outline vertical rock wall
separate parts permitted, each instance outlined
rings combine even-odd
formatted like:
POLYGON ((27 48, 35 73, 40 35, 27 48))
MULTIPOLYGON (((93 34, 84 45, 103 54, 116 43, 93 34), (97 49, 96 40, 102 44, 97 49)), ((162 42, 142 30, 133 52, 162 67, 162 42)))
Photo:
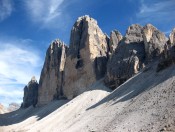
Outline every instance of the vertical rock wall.
MULTIPOLYGON (((108 63, 107 68, 107 74, 105 78, 105 82, 110 88, 114 89, 120 85, 128 79, 137 73, 141 69, 148 63, 156 58, 161 56, 164 50, 165 45, 167 41, 167 39, 165 35, 156 28, 150 24, 147 24, 147 25, 143 27, 137 24, 133 24, 135 25, 130 26, 127 31, 125 36, 119 43, 115 51, 108 63)), ((169 37, 172 38, 173 38, 174 37, 169 37)), ((169 35, 172 36, 174 35, 169 35)))
POLYGON ((54 43, 53 41, 47 51, 45 61, 41 74, 39 84, 38 103, 39 106, 42 105, 46 104, 55 99, 58 99, 62 97, 63 95, 63 89, 64 71, 64 67, 66 59, 66 52, 67 48, 64 44, 64 43, 59 40, 55 40, 54 43))
POLYGON ((156 57, 161 56, 159 55, 163 52, 164 48, 165 43, 166 45, 167 39, 164 33, 161 32, 156 28, 152 25, 151 24, 147 24, 144 28, 143 32, 144 34, 144 39, 145 49, 147 60, 150 61, 154 59, 156 57))
POLYGON ((142 66, 144 62, 145 54, 145 52, 143 40, 143 32, 142 34, 143 27, 137 24, 134 24, 129 27, 124 38, 120 41, 117 48, 113 54, 112 55, 108 63, 107 68, 107 74, 105 78, 105 83, 110 87, 113 89, 120 85, 139 71, 139 70, 142 66))
POLYGON ((101 30, 97 25, 97 21, 93 19, 88 16, 84 16, 79 18, 78 18, 73 27, 71 32, 70 45, 66 61, 65 70, 65 78, 64 93, 67 98, 71 99, 76 96, 85 91, 88 90, 88 87, 97 80, 105 76, 106 71, 107 57, 109 47, 108 49, 107 37, 101 30))

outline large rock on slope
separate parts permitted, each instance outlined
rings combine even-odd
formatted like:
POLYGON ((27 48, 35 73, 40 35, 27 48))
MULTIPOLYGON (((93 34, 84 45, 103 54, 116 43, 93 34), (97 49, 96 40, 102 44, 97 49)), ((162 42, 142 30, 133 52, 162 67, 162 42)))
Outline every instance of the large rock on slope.
POLYGON ((170 44, 173 45, 175 44, 175 27, 170 34, 169 37, 170 44))
POLYGON ((117 48, 119 43, 122 39, 123 37, 119 31, 115 30, 111 32, 110 37, 110 41, 109 46, 111 54, 112 53, 114 53, 116 48, 117 48))
POLYGON ((147 60, 150 61, 161 54, 162 53, 164 49, 164 45, 166 44, 167 40, 167 39, 164 33, 161 32, 156 28, 152 25, 151 24, 147 24, 144 28, 143 32, 144 34, 144 39, 145 49, 147 60))
POLYGON ((36 79, 34 78, 36 77, 32 77, 31 81, 29 82, 27 86, 25 86, 24 90, 24 94, 22 106, 24 108, 26 108, 33 105, 34 106, 36 106, 37 102, 38 94, 38 84, 36 79))
POLYGON ((67 48, 64 43, 59 40, 54 40, 56 41, 52 42, 47 51, 45 61, 41 74, 39 84, 38 102, 38 106, 47 104, 51 101, 55 99, 57 99, 63 96, 63 89, 64 71, 64 67, 66 59, 66 52, 67 48))
POLYGON ((119 44, 118 48, 115 51, 108 63, 107 68, 107 74, 105 78, 105 83, 110 87, 113 89, 120 85, 135 74, 143 67, 145 58, 145 52, 143 39, 143 35, 142 30, 143 32, 143 27, 137 24, 134 24, 129 27, 124 38, 123 38, 119 44))
POLYGON ((87 90, 89 86, 97 80, 103 77, 105 77, 104 76, 106 72, 107 56, 108 49, 109 50, 107 42, 107 37, 97 25, 97 21, 93 19, 88 16, 85 16, 78 18, 73 27, 71 32, 70 45, 66 61, 65 70, 65 78, 64 93, 67 98, 71 99, 76 96, 87 90))

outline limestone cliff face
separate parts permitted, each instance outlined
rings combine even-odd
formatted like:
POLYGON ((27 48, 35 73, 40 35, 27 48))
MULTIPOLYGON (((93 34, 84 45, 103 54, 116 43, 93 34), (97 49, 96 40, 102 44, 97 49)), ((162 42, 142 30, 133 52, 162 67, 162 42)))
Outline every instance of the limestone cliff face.
POLYGON ((164 45, 164 51, 163 51, 161 59, 160 58, 159 63, 157 67, 157 72, 158 72, 165 69, 175 63, 175 28, 174 28, 171 33, 170 33, 168 42, 164 45))
POLYGON ((143 27, 137 24, 134 24, 129 27, 124 38, 122 39, 114 53, 110 59, 107 66, 107 74, 105 78, 105 83, 110 87, 113 89, 120 85, 135 74, 142 68, 144 64, 145 54, 145 50, 143 40, 143 27))
POLYGON ((165 45, 167 41, 167 39, 163 33, 161 32, 156 28, 150 24, 147 24, 147 25, 143 27, 139 25, 135 24, 131 26, 130 26, 127 31, 125 36, 119 43, 117 48, 108 63, 107 68, 107 74, 105 78, 105 83, 110 87, 114 89, 118 86, 120 85, 135 74, 141 69, 145 66, 145 63, 148 63, 155 58, 161 56, 165 49, 165 45))
POLYGON ((122 39, 123 37, 119 31, 115 30, 111 32, 110 37, 110 41, 109 46, 110 44, 110 52, 113 53, 115 52, 115 50, 117 47, 119 43, 122 39))
POLYGON ((36 106, 37 102, 38 94, 38 83, 36 79, 34 78, 36 77, 32 77, 31 81, 29 82, 27 86, 24 87, 24 95, 23 99, 22 108, 26 108, 33 105, 34 106, 36 106))
POLYGON ((67 48, 64 44, 64 43, 59 40, 55 40, 54 43, 53 41, 47 51, 45 61, 41 74, 39 84, 38 102, 38 106, 47 104, 51 101, 55 99, 59 99, 63 94, 63 89, 64 71, 64 67, 66 59, 66 52, 67 48))
POLYGON ((144 42, 145 46, 146 56, 148 60, 152 60, 154 58, 158 56, 162 53, 164 49, 164 45, 166 44, 167 40, 166 36, 156 28, 152 25, 151 24, 147 24, 144 28, 143 32, 144 34, 144 42))
POLYGON ((173 45, 175 44, 175 27, 170 34, 169 37, 170 44, 173 45))
POLYGON ((109 41, 107 37, 101 30, 97 25, 97 21, 93 19, 88 16, 84 16, 79 18, 78 18, 73 27, 71 32, 70 45, 66 61, 65 70, 65 78, 64 93, 67 98, 71 99, 76 96, 85 91, 88 90, 88 86, 89 86, 97 80, 105 76, 106 71, 107 55, 108 50, 109 50, 107 41, 109 41))

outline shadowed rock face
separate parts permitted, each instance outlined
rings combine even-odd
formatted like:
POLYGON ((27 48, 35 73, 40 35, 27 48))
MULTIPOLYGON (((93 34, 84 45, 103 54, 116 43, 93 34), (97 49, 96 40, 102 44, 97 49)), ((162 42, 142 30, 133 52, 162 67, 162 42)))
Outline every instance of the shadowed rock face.
POLYGON ((38 94, 38 84, 36 79, 34 78, 36 77, 32 77, 31 81, 29 82, 27 86, 24 87, 24 95, 23 99, 22 108, 26 108, 33 105, 34 106, 36 106, 37 102, 38 94))
POLYGON ((164 45, 164 51, 163 51, 161 59, 160 58, 159 63, 157 67, 157 72, 158 72, 165 69, 173 64, 175 64, 175 28, 174 28, 171 33, 170 33, 168 42, 164 45))
POLYGON ((116 48, 117 48, 119 43, 122 39, 123 37, 119 31, 115 30, 111 32, 110 37, 110 44, 109 42, 110 48, 110 52, 113 53, 114 53, 116 48))
POLYGON ((42 70, 40 79, 39 84, 38 102, 38 106, 47 104, 52 100, 61 98, 63 95, 63 91, 62 85, 63 87, 64 73, 64 67, 66 59, 66 52, 67 48, 64 44, 64 43, 59 40, 55 40, 54 43, 53 41, 47 51, 44 65, 42 70))
POLYGON ((70 45, 66 61, 65 70, 65 78, 64 93, 66 97, 70 99, 78 95, 87 90, 88 90, 88 86, 89 86, 97 80, 105 76, 106 71, 107 57, 107 53, 109 49, 107 41, 109 41, 108 37, 104 34, 98 26, 97 21, 93 19, 88 16, 84 16, 79 18, 78 18, 73 27, 71 32, 70 45))
POLYGON ((165 45, 167 41, 167 39, 163 33, 161 32, 156 28, 150 24, 148 24, 144 27, 140 27, 142 26, 135 24, 131 26, 130 26, 127 31, 125 36, 119 43, 117 48, 108 63, 107 68, 107 74, 105 78, 105 83, 110 87, 113 89, 120 85, 135 74, 139 72, 138 71, 144 67, 145 63, 149 62, 157 57, 160 57, 164 50, 165 45))
POLYGON ((145 49, 147 60, 149 61, 160 55, 163 52, 164 48, 165 43, 166 45, 167 40, 166 36, 156 28, 152 25, 151 24, 147 24, 144 28, 143 32, 144 34, 144 39, 145 49))
POLYGON ((136 25, 131 25, 128 29, 124 38, 122 39, 114 53, 110 59, 107 66, 107 74, 105 78, 105 83, 110 87, 113 89, 120 85, 135 74, 142 68, 145 58, 145 50, 143 40, 143 27, 139 25, 135 24, 136 25))

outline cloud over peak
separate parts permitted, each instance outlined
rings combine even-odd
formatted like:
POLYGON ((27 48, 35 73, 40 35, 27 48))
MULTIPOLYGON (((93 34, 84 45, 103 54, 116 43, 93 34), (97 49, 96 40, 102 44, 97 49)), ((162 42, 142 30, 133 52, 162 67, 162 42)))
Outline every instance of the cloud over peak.
POLYGON ((64 19, 65 18, 61 18, 62 14, 62 9, 61 5, 63 4, 64 0, 35 0, 31 0, 29 1, 25 1, 24 3, 29 16, 33 22, 41 24, 42 28, 54 27, 54 29, 57 25, 57 27, 61 26, 60 27, 65 23, 61 23, 60 19, 64 19))

